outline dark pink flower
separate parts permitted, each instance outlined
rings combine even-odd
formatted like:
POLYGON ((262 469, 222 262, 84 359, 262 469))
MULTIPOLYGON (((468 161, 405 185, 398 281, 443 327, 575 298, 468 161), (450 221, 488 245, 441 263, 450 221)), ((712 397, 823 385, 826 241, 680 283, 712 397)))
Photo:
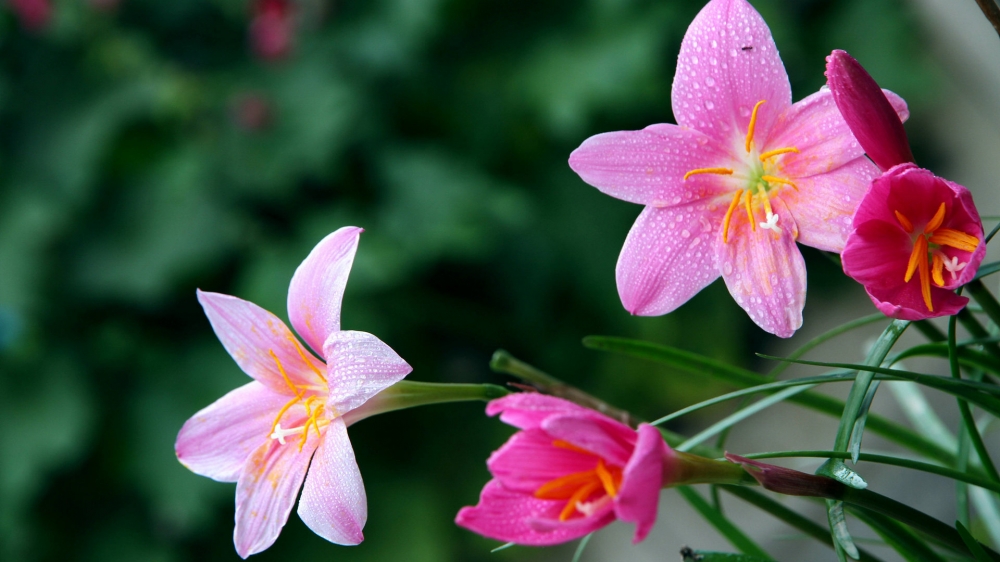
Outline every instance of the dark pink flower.
POLYGON ((25 28, 29 30, 36 31, 46 27, 51 20, 53 9, 50 0, 10 0, 10 6, 12 10, 18 17, 25 28))
POLYGON ((636 524, 634 542, 643 541, 655 522, 660 488, 672 480, 677 470, 677 456, 664 442, 658 430, 644 423, 636 430, 597 412, 559 398, 533 393, 521 393, 494 400, 486 407, 489 415, 500 414, 501 421, 522 429, 488 459, 488 467, 494 478, 484 488, 478 505, 464 508, 457 514, 456 523, 477 533, 498 540, 527 545, 552 545, 575 539, 601 528, 617 519, 636 524))
POLYGON ((249 30, 251 46, 255 54, 263 60, 277 60, 285 57, 291 52, 294 36, 294 10, 289 0, 256 0, 253 5, 252 14, 252 19, 249 30))

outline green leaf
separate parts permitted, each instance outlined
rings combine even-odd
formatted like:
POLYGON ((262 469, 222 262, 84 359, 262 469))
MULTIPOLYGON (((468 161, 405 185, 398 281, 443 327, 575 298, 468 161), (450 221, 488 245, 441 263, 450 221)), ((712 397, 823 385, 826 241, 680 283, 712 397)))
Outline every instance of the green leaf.
POLYGON ((851 433, 851 439, 848 446, 853 463, 857 463, 865 427, 871 404, 877 391, 880 381, 875 379, 870 385, 865 397, 851 433))
POLYGON ((835 500, 826 500, 828 519, 832 536, 836 544, 842 548, 847 555, 854 559, 858 559, 860 555, 857 547, 854 543, 847 527, 844 511, 843 501, 835 500))
MULTIPOLYGON (((881 313, 876 313, 846 323, 832 329, 812 339, 800 347, 789 355, 789 359, 797 359, 801 357, 811 350, 839 335, 846 333, 857 328, 888 319, 881 313)), ((768 373, 767 378, 774 380, 792 363, 788 362, 782 362, 768 373)))
POLYGON ((703 442, 727 428, 767 408, 783 401, 794 395, 810 389, 812 385, 789 388, 776 393, 730 415, 693 436, 674 449, 684 452, 688 451, 694 446, 703 442))
POLYGON ((675 488, 688 503, 693 507, 735 547, 745 554, 756 556, 765 561, 773 561, 770 555, 745 534, 718 510, 713 507, 694 490, 685 485, 675 488))
POLYGON ((976 539, 975 539, 964 525, 960 522, 956 520, 956 529, 967 546, 977 562, 993 562, 993 560, 986 552, 976 539))
POLYGON ((580 541, 572 559, 572 562, 579 562, 580 559, 587 545, 593 536, 595 532, 591 532, 583 537, 580 541))
POLYGON ((728 553, 682 549, 681 553, 683 562, 765 562, 770 559, 746 554, 728 553))
POLYGON ((852 514, 871 528, 890 546, 909 562, 946 562, 945 558, 938 554, 916 535, 904 526, 890 518, 874 512, 863 510, 852 511, 852 514))

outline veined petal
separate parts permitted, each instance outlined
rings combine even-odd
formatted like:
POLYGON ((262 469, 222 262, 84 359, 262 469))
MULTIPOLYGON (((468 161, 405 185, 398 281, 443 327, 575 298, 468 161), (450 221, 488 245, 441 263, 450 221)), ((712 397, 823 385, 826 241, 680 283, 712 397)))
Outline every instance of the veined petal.
POLYGON ((895 291, 889 295, 890 301, 882 301, 866 288, 869 296, 878 310, 889 317, 904 320, 916 321, 931 318, 954 315, 961 311, 970 302, 967 297, 957 295, 953 292, 933 286, 931 288, 931 296, 934 307, 934 312, 929 312, 923 300, 920 287, 918 283, 911 282, 897 286, 895 291))
MULTIPOLYGON (((793 147, 798 149, 799 153, 788 153, 775 158, 776 169, 771 175, 794 178, 801 188, 800 180, 805 177, 832 172, 846 164, 852 163, 864 155, 864 151, 841 114, 829 89, 823 89, 795 103, 778 117, 766 143, 766 149, 793 147)), ((910 116, 905 101, 893 92, 882 90, 901 122, 910 116)))
POLYGON ((456 524, 484 536, 502 541, 526 545, 540 546, 560 544, 580 537, 599 529, 613 521, 614 515, 610 509, 590 517, 583 517, 564 522, 559 522, 559 514, 565 505, 565 501, 537 499, 532 495, 508 490, 496 480, 491 480, 483 488, 478 506, 461 508, 456 518, 456 524))
POLYGON ((613 197, 635 203, 658 206, 678 205, 711 197, 729 189, 730 180, 727 176, 700 174, 684 179, 685 173, 698 168, 734 167, 738 164, 724 147, 701 132, 668 124, 660 124, 638 131, 623 131, 598 134, 587 139, 570 156, 569 165, 586 182, 613 197))
POLYGON ((403 379, 413 369, 387 345, 372 334, 358 331, 338 331, 331 334, 323 345, 323 353, 327 363, 327 377, 330 391, 328 405, 341 415, 360 406, 380 391, 403 379))
POLYGON ((632 314, 644 316, 662 315, 674 310, 720 276, 715 263, 715 245, 721 242, 721 219, 726 210, 724 204, 713 211, 703 210, 701 203, 682 206, 666 208, 646 207, 636 220, 623 246, 616 269, 617 286, 623 306, 632 314))
POLYGON ((543 485, 556 479, 574 473, 593 470, 598 461, 594 455, 581 452, 571 448, 554 444, 555 438, 541 429, 530 429, 515 433, 503 446, 492 454, 486 463, 492 475, 508 489, 526 493, 533 493, 543 485))
POLYGON ((347 545, 361 544, 363 537, 362 530, 367 520, 367 506, 364 486, 344 421, 338 418, 331 422, 317 451, 309 470, 299 503, 298 514, 305 524, 318 535, 336 544, 347 545))
POLYGON ((219 340, 244 372, 278 393, 289 395, 295 394, 288 383, 310 385, 322 382, 315 373, 323 368, 322 363, 300 344, 294 335, 278 317, 253 303, 228 295, 198 290, 197 296, 219 340))
MULTIPOLYGON (((736 138, 741 141, 746 134, 754 105, 763 100, 767 101, 759 108, 756 124, 758 143, 766 137, 776 117, 791 105, 791 90, 787 75, 768 27, 758 12, 746 0, 712 0, 700 12, 688 28, 681 45, 671 96, 673 112, 678 124, 700 130, 728 147, 736 138)), ((741 142, 738 150, 744 150, 741 142)))
POLYGON ((718 258, 727 287, 736 301, 761 328, 780 337, 790 337, 801 325, 806 289, 806 274, 804 261, 795 243, 796 226, 792 216, 779 198, 775 198, 770 201, 779 219, 777 226, 782 230, 780 236, 770 230, 759 227, 753 232, 744 213, 734 213, 731 228, 734 232, 727 244, 720 244, 718 258))
POLYGON ((549 417, 542 422, 541 428, 555 439, 562 440, 596 455, 617 466, 625 466, 632 452, 636 437, 635 431, 623 424, 596 412, 585 414, 558 414, 549 417))
POLYGON ((643 540, 652 528, 656 520, 660 489, 663 483, 663 467, 666 457, 673 458, 673 451, 667 447, 659 431, 653 425, 641 424, 638 429, 638 435, 634 451, 624 469, 621 487, 615 502, 615 513, 620 520, 637 524, 633 542, 637 543, 643 540))
POLYGON ((782 191, 781 198, 791 213, 799 230, 799 243, 826 251, 841 252, 852 227, 853 216, 871 181, 879 175, 878 168, 862 155, 830 172, 796 179, 798 190, 786 189, 782 191))
POLYGON ((253 381, 228 393, 190 418, 180 430, 175 445, 175 452, 180 462, 192 472, 223 482, 236 482, 251 452, 269 440, 269 434, 276 414, 289 399, 287 395, 277 393, 260 383, 253 381))
POLYGON ((588 414, 592 411, 569 401, 540 393, 526 392, 510 394, 504 397, 491 401, 487 404, 486 413, 490 416, 500 415, 500 420, 509 425, 526 430, 540 427, 542 422, 547 418, 556 414, 588 414))
POLYGON ((282 445, 277 440, 269 440, 254 451, 247 461, 237 483, 236 498, 236 524, 234 534, 234 541, 238 554, 244 558, 267 549, 277 538, 286 522, 307 471, 310 459, 319 443, 320 439, 310 432, 307 436, 308 441, 300 452, 295 440, 282 445))
POLYGON ((340 317, 342 300, 362 229, 357 227, 343 227, 332 233, 319 242, 295 271, 288 291, 288 311, 291 324, 314 351, 321 352, 324 343, 330 334, 340 329, 340 317))

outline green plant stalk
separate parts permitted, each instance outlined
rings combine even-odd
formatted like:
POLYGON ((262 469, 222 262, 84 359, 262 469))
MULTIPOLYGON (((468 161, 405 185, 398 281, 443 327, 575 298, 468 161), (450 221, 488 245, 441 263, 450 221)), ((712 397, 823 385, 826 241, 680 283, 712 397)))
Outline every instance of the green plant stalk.
POLYGON ((942 342, 946 340, 945 334, 938 327, 926 320, 921 320, 919 321, 912 322, 912 325, 931 342, 942 342))
MULTIPOLYGON (((984 444, 976 426, 968 402, 958 397, 957 402, 966 432, 980 459, 982 465, 991 480, 995 482, 1000 482, 1000 478, 984 444)), ((949 320, 948 340, 949 356, 949 363, 952 377, 961 381, 961 377, 956 344, 956 319, 953 315, 949 320)))
MULTIPOLYGON (((963 309, 957 315, 958 319, 973 338, 980 339, 986 339, 991 337, 989 333, 969 310, 963 309)), ((1000 359, 1000 347, 995 343, 988 343, 983 345, 983 349, 993 357, 1000 359)), ((982 285, 982 281, 975 281, 965 286, 968 287, 975 283, 982 285)))
POLYGON ((885 516, 869 510, 859 509, 850 509, 851 513, 872 529, 889 545, 909 562, 948 562, 907 528, 894 520, 885 516))
POLYGON ((968 283, 964 286, 980 306, 985 314, 989 317, 994 324, 1000 327, 1000 303, 986 287, 981 280, 977 279, 968 283))
MULTIPOLYGON (((842 334, 863 326, 887 319, 885 315, 881 313, 876 313, 846 323, 830 330, 812 339, 801 346, 788 356, 791 359, 798 359, 816 347, 842 334)), ((767 374, 766 379, 770 381, 775 379, 791 364, 788 362, 781 362, 767 374)))
POLYGON ((746 535, 742 531, 720 512, 715 509, 698 493, 686 486, 676 488, 680 495, 726 538, 731 544, 743 553, 771 561, 775 560, 767 552, 746 535))

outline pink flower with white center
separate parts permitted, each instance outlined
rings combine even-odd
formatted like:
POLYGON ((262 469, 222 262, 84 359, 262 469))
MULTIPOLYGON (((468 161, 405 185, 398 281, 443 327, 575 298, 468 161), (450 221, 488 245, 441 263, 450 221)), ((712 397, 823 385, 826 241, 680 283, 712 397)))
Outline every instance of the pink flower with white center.
POLYGON ((288 312, 292 326, 320 359, 307 349, 278 317, 252 303, 227 295, 198 291, 198 297, 220 341, 244 372, 256 380, 232 391, 188 420, 180 431, 175 447, 179 461, 194 472, 223 482, 237 482, 234 542, 238 553, 244 558, 268 548, 277 538, 301 489, 298 514, 308 527, 322 537, 337 544, 352 545, 362 542, 367 510, 364 486, 347 433, 347 426, 370 413, 363 405, 379 392, 404 378, 413 369, 390 348, 370 333, 340 330, 341 302, 362 229, 345 226, 323 239, 296 270, 288 292, 288 312))
POLYGON ((954 314, 963 309, 969 299, 954 294, 954 289, 972 280, 985 254, 982 223, 969 190, 915 165, 904 129, 876 82, 855 59, 843 51, 835 51, 828 57, 827 74, 830 89, 838 106, 866 152, 886 172, 873 181, 858 207, 842 258, 844 271, 863 285, 877 308, 888 316, 906 320, 915 320, 954 314))
MULTIPOLYGON (((826 251, 841 252, 851 225, 851 218, 868 183, 879 171, 867 160, 826 89, 792 104, 788 78, 766 23, 746 0, 711 0, 696 17, 683 38, 672 93, 672 107, 678 124, 655 124, 643 130, 606 133, 588 138, 570 157, 570 166, 583 180, 614 197, 646 206, 630 231, 618 261, 616 276, 621 302, 632 315, 664 315, 684 303, 721 275, 735 300, 763 330, 788 338, 801 324, 806 288, 805 264, 795 241, 826 251)), ((902 119, 907 116, 906 104, 896 95, 886 92, 902 119)))
POLYGON ((655 523, 660 487, 672 481, 678 470, 677 456, 664 442, 658 430, 644 423, 636 430, 595 411, 555 397, 532 393, 521 393, 494 400, 486 407, 489 415, 499 414, 502 421, 521 429, 488 459, 488 467, 494 478, 484 486, 478 505, 461 509, 455 523, 486 537, 526 545, 552 545, 575 539, 604 527, 616 519, 637 524, 633 542, 642 541, 655 523))

